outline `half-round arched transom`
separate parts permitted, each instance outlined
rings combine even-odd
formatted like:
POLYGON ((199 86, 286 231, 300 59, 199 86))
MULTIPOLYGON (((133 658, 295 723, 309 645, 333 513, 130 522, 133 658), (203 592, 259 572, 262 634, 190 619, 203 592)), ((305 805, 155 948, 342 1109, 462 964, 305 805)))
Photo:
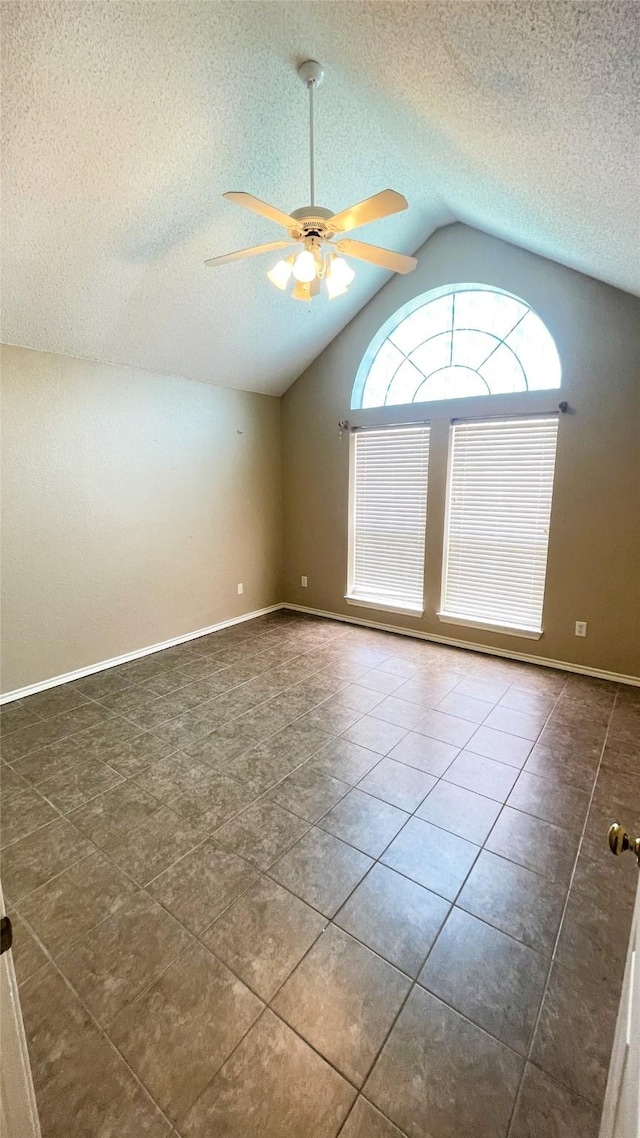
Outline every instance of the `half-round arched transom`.
POLYGON ((459 285, 416 298, 395 313, 374 338, 363 358, 353 389, 351 404, 352 409, 415 403, 561 387, 561 365, 553 338, 540 318, 522 299, 483 285, 459 285))

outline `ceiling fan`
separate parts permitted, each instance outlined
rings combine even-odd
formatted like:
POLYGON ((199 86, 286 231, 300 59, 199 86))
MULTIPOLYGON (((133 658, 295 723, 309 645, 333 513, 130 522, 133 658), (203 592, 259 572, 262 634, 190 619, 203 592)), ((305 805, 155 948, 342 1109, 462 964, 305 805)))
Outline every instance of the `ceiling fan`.
POLYGON ((339 235, 406 209, 409 205, 402 195, 390 189, 386 189, 338 213, 315 204, 314 141, 314 91, 323 79, 323 67, 315 60, 307 60, 297 70, 309 93, 310 177, 310 205, 295 210, 288 214, 246 192, 228 192, 223 195, 227 200, 279 224, 287 231, 289 240, 274 241, 209 259, 204 265, 215 267, 237 260, 286 248, 298 250, 279 262, 266 275, 276 287, 285 290, 292 278, 294 285, 292 295, 293 299, 308 301, 320 293, 323 280, 330 299, 346 293, 355 273, 343 256, 367 262, 397 273, 409 273, 417 266, 416 258, 339 235))

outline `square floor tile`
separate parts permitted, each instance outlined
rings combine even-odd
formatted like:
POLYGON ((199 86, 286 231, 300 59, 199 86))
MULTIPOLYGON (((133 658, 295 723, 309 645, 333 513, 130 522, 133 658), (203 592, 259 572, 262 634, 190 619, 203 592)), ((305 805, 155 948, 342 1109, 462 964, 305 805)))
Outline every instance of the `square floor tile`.
POLYGON ((620 993, 631 929, 633 905, 633 890, 628 898, 613 890, 607 889, 604 881, 584 869, 585 860, 581 855, 570 893, 554 958, 563 966, 578 973, 584 972, 604 982, 616 996, 620 993))
MULTIPOLYGON (((92 745, 98 757, 119 773, 127 777, 134 777, 137 773, 170 754, 173 748, 147 732, 141 732, 132 725, 123 721, 119 722, 117 731, 113 731, 113 721, 109 721, 102 732, 102 742, 98 742, 97 729, 92 729, 95 741, 92 745)), ((89 736, 92 732, 85 732, 84 735, 89 736)))
POLYGON ((445 772, 444 779, 468 790, 482 794, 499 802, 505 802, 518 778, 518 769, 465 750, 461 752, 445 772))
POLYGON ((604 1096, 618 1008, 618 1000, 601 981, 585 972, 579 973, 566 969, 556 961, 552 967, 549 985, 545 994, 531 1054, 532 1061, 548 1074, 552 1075, 577 1094, 601 1107, 604 1096))
POLYGON ((76 996, 53 967, 47 966, 21 989, 21 1001, 38 1109, 44 1138, 86 1138, 99 1135, 111 1138, 169 1138, 170 1125, 112 1045, 97 1027, 76 996))
POLYGON ((373 863, 372 859, 324 831, 314 828, 305 835, 269 869, 269 875, 326 916, 331 917, 355 887, 373 863))
POLYGON ((324 816, 319 823, 320 828, 330 833, 372 857, 378 857, 407 821, 409 816, 406 812, 390 804, 357 789, 353 789, 324 816))
POLYGON ((487 851, 482 851, 457 901, 458 906, 535 949, 548 954, 552 952, 566 897, 566 889, 561 885, 552 882, 533 872, 487 851))
POLYGON ((289 975, 325 927, 326 919, 277 883, 263 877, 228 909, 226 913, 209 928, 202 938, 204 942, 237 975, 264 1000, 269 1001, 289 975))
POLYGON ((320 729, 332 735, 337 736, 350 727, 360 718, 362 713, 351 709, 337 703, 322 703, 302 715, 296 722, 303 726, 309 726, 320 729))
POLYGON ((599 755, 593 754, 586 754, 581 750, 558 747, 551 748, 537 743, 532 750, 524 766, 525 771, 557 783, 575 787, 589 794, 594 783, 598 767, 599 755))
POLYGON ((117 666, 72 682, 69 686, 89 698, 99 700, 101 696, 109 694, 132 687, 132 680, 128 678, 122 666, 117 666))
POLYGON ((17 730, 3 738, 2 749, 3 757, 7 762, 12 762, 34 751, 47 746, 58 740, 71 735, 95 724, 109 719, 111 713, 94 703, 89 703, 59 715, 42 720, 30 726, 17 730))
POLYGON ((87 698, 66 684, 58 687, 48 689, 30 696, 28 700, 28 708, 42 718, 46 718, 66 712, 89 702, 87 698))
POLYGON ((412 1138, 492 1138, 505 1135, 518 1088, 523 1062, 520 1057, 425 991, 415 988, 400 1015, 365 1086, 365 1095, 412 1138))
POLYGON ((448 782, 440 780, 417 810, 417 816, 457 835, 479 845, 484 843, 501 810, 501 805, 493 800, 448 782))
POLYGON ((37 791, 25 785, 24 788, 12 788, 10 795, 3 784, 2 824, 1 831, 1 845, 3 849, 60 817, 58 810, 37 791))
POLYGON ((24 757, 14 761, 13 768, 5 767, 5 774, 12 768, 26 784, 31 784, 36 787, 44 781, 74 765, 82 756, 78 753, 77 744, 72 746, 75 736, 59 740, 50 745, 32 752, 24 757))
POLYGON ((400 1131, 363 1097, 359 1096, 340 1134, 340 1138, 405 1138, 400 1131))
MULTIPOLYGON (((0 759, 0 794, 3 807, 7 800, 11 798, 16 791, 23 791, 29 789, 29 785, 23 776, 18 773, 16 769, 11 767, 0 759)), ((376 762, 380 758, 376 754, 376 762)))
POLYGON ((106 853, 127 873, 141 884, 145 884, 202 841, 205 833, 166 807, 161 808, 138 821, 126 835, 120 833, 103 846, 106 853))
POLYGON ((25 727, 31 726, 41 721, 42 717, 28 707, 25 700, 16 700, 6 704, 0 708, 0 732, 5 736, 16 730, 20 730, 25 727))
POLYGON ((224 769, 230 776, 246 784, 257 794, 261 795, 303 763, 330 740, 330 736, 316 728, 298 728, 293 724, 270 737, 264 742, 225 762, 224 769))
POLYGON ((128 779, 74 810, 68 816, 70 821, 99 847, 112 841, 121 833, 126 833, 137 826, 139 822, 160 808, 160 802, 128 779))
POLYGON ((317 1138, 335 1138, 355 1096, 355 1090, 309 1046, 268 1009, 253 1027, 180 1124, 180 1131, 184 1138, 212 1138, 215 1134, 229 1138, 249 1138, 249 1134, 263 1138, 301 1138, 304 1134, 317 1138))
POLYGON ((335 923, 361 941, 398 968, 412 977, 416 976, 450 909, 450 904, 441 897, 381 864, 374 866, 334 918, 335 923))
POLYGON ((364 791, 408 812, 414 811, 436 783, 435 778, 413 767, 385 757, 358 785, 358 789, 364 791))
POLYGON ((461 694, 493 704, 499 701, 509 689, 508 683, 466 675, 456 686, 454 690, 456 694, 461 694))
POLYGON ((212 770, 196 784, 186 789, 177 791, 172 802, 172 808, 199 829, 211 833, 231 819, 255 800, 256 794, 251 788, 231 778, 224 772, 212 770))
POLYGON ((49 959, 38 941, 16 910, 8 908, 8 914, 12 924, 12 956, 18 984, 22 984, 46 965, 49 959))
POLYGON ((38 788, 41 794, 62 813, 67 813, 92 798, 102 793, 123 781, 123 776, 112 768, 97 760, 90 758, 85 760, 80 760, 66 770, 55 775, 39 784, 38 788))
POLYGON ((362 1084, 410 988, 410 981, 387 963, 339 929, 329 926, 305 957, 273 1001, 273 1009, 354 1084, 362 1084))
POLYGON ((246 785, 256 795, 261 795, 293 771, 305 759, 291 756, 286 750, 281 751, 277 744, 273 744, 273 736, 262 743, 258 744, 225 761, 221 768, 230 777, 246 785))
POLYGON ((367 713, 385 698, 383 692, 366 687, 361 687, 357 684, 347 684, 332 697, 330 701, 346 707, 357 712, 362 715, 367 713))
POLYGON ((589 804, 589 795, 584 791, 522 771, 508 799, 508 806, 514 808, 561 827, 567 827, 570 831, 581 833, 589 804))
POLYGON ((510 1131, 510 1138, 598 1138, 601 1111, 591 1103, 579 1097, 531 1064, 527 1064, 518 1101, 510 1131))
POLYGON ((309 823, 278 805, 263 798, 254 803, 213 833, 215 844, 234 852, 254 865, 261 870, 265 870, 303 835, 309 827, 309 823))
POLYGON ((557 696, 549 693, 532 691, 525 688, 513 685, 499 700, 499 706, 521 711, 533 715, 542 715, 547 716, 552 712, 557 700, 557 696))
POLYGON ((502 731, 496 730, 486 724, 479 728, 467 746, 467 750, 517 768, 522 768, 533 746, 533 742, 502 731))
POLYGON ((459 909, 454 907, 419 977, 419 983, 470 1020, 513 1049, 525 1055, 531 1038, 549 967, 549 960, 523 944, 459 909))
POLYGON ((113 916, 92 929, 59 957, 58 962, 60 968, 91 1012, 103 1026, 113 1020, 120 1010, 145 990, 192 941, 188 932, 151 898, 141 893, 136 895, 113 916))
POLYGON ((445 696, 436 706, 437 711, 449 714, 476 724, 481 724, 493 708, 494 704, 463 693, 458 689, 454 689, 454 691, 445 696))
POLYGON ((476 731, 476 725, 461 718, 438 711, 432 710, 425 715, 415 727, 416 731, 430 737, 457 747, 464 747, 476 731))
MULTIPOLYGON (((150 726, 152 733, 166 743, 175 748, 183 749, 203 738, 233 716, 232 708, 228 710, 220 703, 226 698, 222 696, 186 711, 176 717, 155 726, 145 721, 145 726, 150 726)), ((150 715, 154 706, 150 704, 141 708, 140 717, 150 715)))
POLYGON ((401 674, 393 671, 393 664, 389 661, 383 663, 376 668, 362 674, 358 679, 358 686, 368 688, 389 695, 402 685, 406 678, 414 673, 414 669, 397 661, 404 670, 401 674))
POLYGON ((206 841, 185 855, 148 884, 148 891, 184 925, 197 935, 222 913, 240 893, 244 891, 257 878, 257 871, 251 864, 236 854, 216 847, 211 841, 206 841))
POLYGON ((424 711, 435 707, 439 701, 455 687, 456 679, 452 677, 449 679, 428 675, 419 674, 409 679, 397 689, 395 694, 400 698, 413 702, 422 707, 424 711))
POLYGON ((21 914, 30 924, 43 944, 54 957, 106 917, 113 916, 131 897, 137 887, 97 850, 91 855, 67 869, 29 895, 21 904, 21 914))
POLYGON ((547 716, 543 714, 531 714, 501 705, 492 710, 485 721, 487 727, 509 733, 534 742, 545 724, 547 716))
POLYGON ((406 735, 406 730, 393 724, 376 719, 369 715, 365 715, 341 736, 360 746, 376 752, 381 755, 385 755, 406 735))
POLYGON ((389 696, 371 710, 371 716, 410 730, 415 727, 416 723, 422 718, 423 710, 415 704, 393 696, 389 696))
POLYGON ((9 846, 2 852, 2 886, 6 897, 15 902, 82 858, 96 851, 95 846, 64 818, 59 818, 9 846))
POLYGON ((184 753, 211 764, 218 764, 222 767, 224 763, 242 754, 257 742, 250 732, 243 729, 237 720, 219 728, 202 739, 184 749, 184 753))
POLYGON ((371 769, 380 761, 380 755, 376 752, 357 745, 348 741, 343 737, 333 740, 323 747, 309 762, 309 766, 313 769, 352 785, 356 784, 371 769))
POLYGON ((134 776, 136 784, 148 793, 167 805, 171 805, 177 793, 194 787, 211 772, 211 765, 207 762, 176 750, 171 754, 150 765, 146 769, 134 776))
POLYGON ((196 942, 146 992, 120 1014, 110 1027, 109 1034, 128 1063, 167 1115, 174 1120, 185 1113, 204 1089, 263 1009, 263 1003, 201 944, 196 942))
POLYGON ((441 777, 459 753, 459 748, 452 745, 415 732, 409 732, 393 749, 389 754, 390 758, 414 767, 436 777, 441 777))
POLYGON ((478 846, 417 818, 412 817, 381 858, 384 863, 427 888, 450 900, 454 900, 479 852, 478 846))
POLYGON ((569 884, 574 864, 580 833, 569 833, 566 828, 560 828, 533 816, 507 806, 502 811, 486 843, 486 848, 523 866, 539 873, 553 881, 569 884))
POLYGON ((314 822, 329 810, 348 791, 345 783, 331 776, 322 774, 304 764, 267 793, 267 799, 276 803, 309 822, 314 822))

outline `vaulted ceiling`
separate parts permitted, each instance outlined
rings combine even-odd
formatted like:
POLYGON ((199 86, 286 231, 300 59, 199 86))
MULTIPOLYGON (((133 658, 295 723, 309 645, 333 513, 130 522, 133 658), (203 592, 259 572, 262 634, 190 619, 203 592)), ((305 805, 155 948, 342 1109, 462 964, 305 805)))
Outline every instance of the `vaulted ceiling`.
POLYGON ((3 339, 11 343, 275 394, 282 393, 388 279, 388 273, 355 262, 356 279, 347 296, 302 305, 274 289, 264 276, 278 255, 207 270, 204 258, 281 236, 278 228, 225 202, 223 190, 247 190, 287 211, 308 203, 307 95, 294 70, 309 55, 322 61, 327 73, 316 99, 317 200, 336 211, 390 185, 408 197, 410 209, 353 235, 413 254, 436 228, 456 218, 631 292, 640 292, 637 107, 638 7, 632 2, 541 0, 433 3, 285 0, 215 2, 33 2, 3 4, 3 339))

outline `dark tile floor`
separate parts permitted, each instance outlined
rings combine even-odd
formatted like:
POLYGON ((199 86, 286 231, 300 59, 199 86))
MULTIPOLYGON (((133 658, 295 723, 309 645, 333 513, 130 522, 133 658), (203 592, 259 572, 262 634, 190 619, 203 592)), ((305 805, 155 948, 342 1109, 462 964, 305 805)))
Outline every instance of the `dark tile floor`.
POLYGON ((605 845, 610 822, 640 827, 640 691, 343 624, 279 612, 3 707, 2 881, 15 927, 15 957, 44 1138, 487 1138, 596 1138, 637 875, 633 860, 614 862, 605 845))

